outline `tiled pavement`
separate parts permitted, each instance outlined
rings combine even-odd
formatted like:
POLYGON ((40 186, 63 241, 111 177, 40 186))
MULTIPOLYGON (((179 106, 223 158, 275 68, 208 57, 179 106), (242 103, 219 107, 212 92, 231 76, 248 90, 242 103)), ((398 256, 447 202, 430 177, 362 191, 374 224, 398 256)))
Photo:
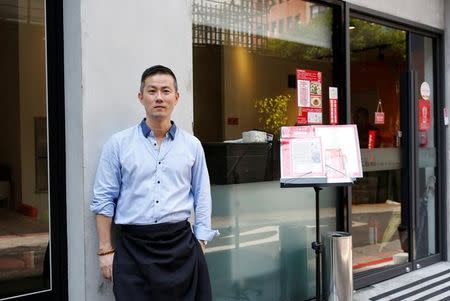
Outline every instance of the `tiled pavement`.
POLYGON ((353 296, 353 301, 385 301, 389 300, 394 301, 439 301, 450 300, 450 262, 441 262, 406 274, 356 291, 353 296))

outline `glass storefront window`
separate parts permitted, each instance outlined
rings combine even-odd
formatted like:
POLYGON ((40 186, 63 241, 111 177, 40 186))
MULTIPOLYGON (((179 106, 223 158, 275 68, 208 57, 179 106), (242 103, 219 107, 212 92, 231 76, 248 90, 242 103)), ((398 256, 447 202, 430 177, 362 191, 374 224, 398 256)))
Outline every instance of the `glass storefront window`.
MULTIPOLYGON (((214 300, 304 300, 315 296, 315 254, 311 247, 311 242, 315 241, 315 201, 313 188, 281 189, 279 182, 279 130, 281 125, 295 125, 298 113, 295 73, 297 69, 316 70, 322 72, 323 99, 328 99, 328 86, 333 86, 333 62, 332 31, 333 9, 327 6, 299 0, 281 1, 259 1, 255 0, 221 1, 193 0, 193 34, 194 134, 203 142, 212 186, 213 208, 213 227, 221 231, 221 236, 209 243, 206 253, 213 288, 214 300), (243 141, 243 133, 253 130, 265 132, 261 142, 243 141), (261 106, 272 108, 267 115, 257 109, 261 106)), ((331 231, 336 229, 336 189, 327 187, 321 194, 321 232, 331 231)), ((324 104, 322 116, 328 116, 328 104, 324 104)))
POLYGON ((0 299, 46 290, 50 289, 49 238, 49 218, 46 101, 45 11, 45 1, 3 1, 0 5, 0 64, 2 68, 0 86, 2 93, 0 104, 2 115, 0 119, 0 177, 0 299))

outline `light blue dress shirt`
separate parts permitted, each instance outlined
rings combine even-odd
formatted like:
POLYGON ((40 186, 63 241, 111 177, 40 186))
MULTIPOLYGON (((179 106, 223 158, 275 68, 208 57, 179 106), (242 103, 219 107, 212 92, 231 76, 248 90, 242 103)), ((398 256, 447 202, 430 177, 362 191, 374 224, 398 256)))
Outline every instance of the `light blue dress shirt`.
POLYGON ((95 181, 93 198, 90 208, 95 213, 114 218, 115 224, 127 224, 144 225, 168 222, 172 223, 189 219, 193 208, 195 213, 195 222, 193 226, 193 231, 197 239, 210 241, 213 237, 219 234, 217 230, 211 230, 211 198, 209 177, 203 149, 199 140, 195 137, 179 128, 172 121, 172 126, 159 146, 151 130, 147 125, 144 119, 140 124, 115 134, 104 145, 100 159, 95 181))

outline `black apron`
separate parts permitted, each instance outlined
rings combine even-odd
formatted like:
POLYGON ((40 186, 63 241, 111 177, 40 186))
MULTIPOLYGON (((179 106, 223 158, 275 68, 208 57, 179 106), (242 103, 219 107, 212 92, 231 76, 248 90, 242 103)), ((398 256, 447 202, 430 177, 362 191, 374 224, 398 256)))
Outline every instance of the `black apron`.
POLYGON ((212 301, 209 275, 205 258, 198 241, 193 234, 188 220, 176 223, 164 223, 152 225, 118 225, 119 230, 117 235, 116 248, 113 264, 113 290, 117 301, 135 301, 146 300, 154 301, 158 300, 171 301, 212 301))

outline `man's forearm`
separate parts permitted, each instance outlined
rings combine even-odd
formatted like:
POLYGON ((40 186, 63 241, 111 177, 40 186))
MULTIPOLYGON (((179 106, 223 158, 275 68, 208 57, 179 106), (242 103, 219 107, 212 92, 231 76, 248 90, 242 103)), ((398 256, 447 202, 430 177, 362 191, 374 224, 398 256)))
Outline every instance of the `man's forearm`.
POLYGON ((112 218, 104 215, 97 214, 96 217, 97 230, 99 239, 99 252, 105 252, 109 251, 113 249, 111 241, 111 230, 112 218))

